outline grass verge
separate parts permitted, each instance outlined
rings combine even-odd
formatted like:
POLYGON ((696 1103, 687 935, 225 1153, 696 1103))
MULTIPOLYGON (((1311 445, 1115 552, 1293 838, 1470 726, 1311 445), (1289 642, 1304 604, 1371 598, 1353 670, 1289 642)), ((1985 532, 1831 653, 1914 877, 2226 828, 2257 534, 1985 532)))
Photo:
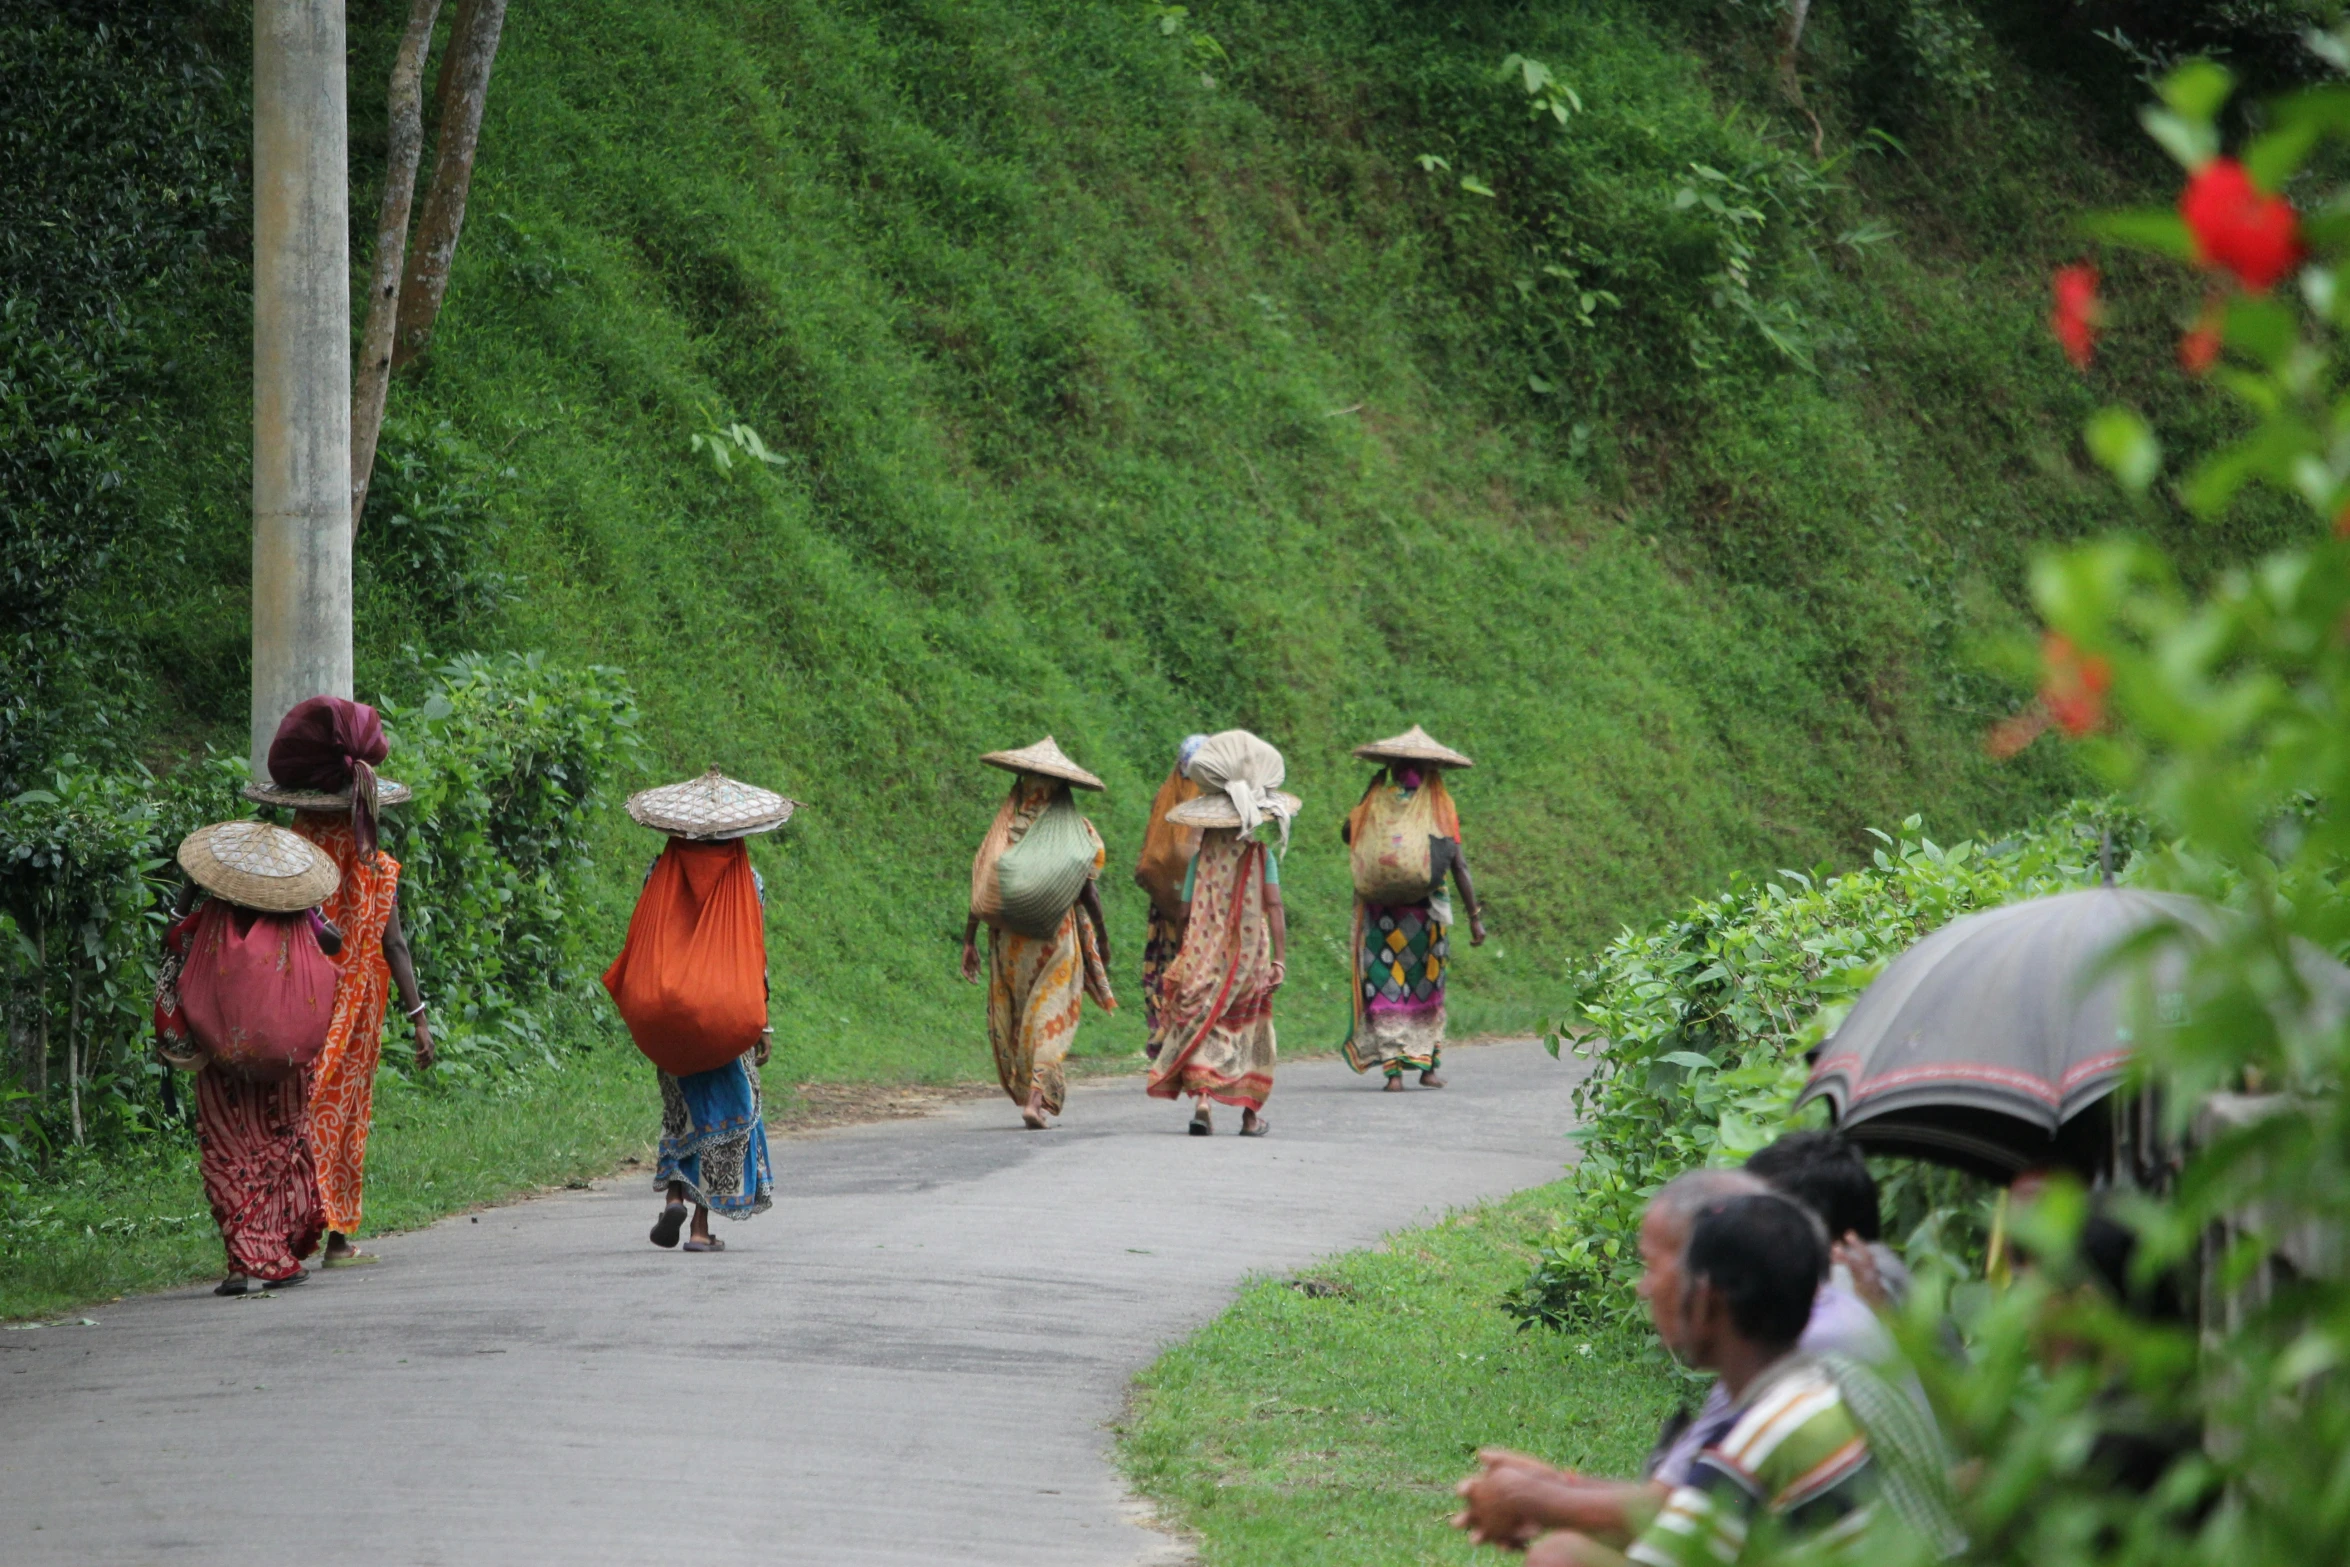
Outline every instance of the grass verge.
POLYGON ((1330 1259, 1297 1278, 1258 1280, 1217 1321, 1166 1354, 1138 1379, 1133 1407, 1120 1432, 1120 1456, 1131 1480, 1167 1521, 1197 1535, 1202 1561, 1222 1567, 1492 1560, 1447 1526, 1455 1484, 1482 1445, 1504 1445, 1599 1473, 1632 1473, 1682 1389, 1662 1354, 1646 1340, 1521 1332, 1497 1303, 1524 1276, 1559 1189, 1547 1186, 1391 1238, 1385 1247, 1330 1259))

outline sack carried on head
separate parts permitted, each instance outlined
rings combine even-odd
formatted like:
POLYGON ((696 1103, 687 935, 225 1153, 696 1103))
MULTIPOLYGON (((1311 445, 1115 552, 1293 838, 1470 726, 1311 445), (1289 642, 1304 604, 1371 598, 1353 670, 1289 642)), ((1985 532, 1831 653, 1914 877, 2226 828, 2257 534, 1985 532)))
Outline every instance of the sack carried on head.
POLYGON ((178 1004, 188 1037, 213 1066, 248 1080, 267 1082, 291 1076, 313 1064, 325 1046, 331 1024, 338 973, 321 948, 308 911, 263 914, 213 897, 196 913, 178 983, 178 1004))
POLYGON ((636 905, 622 952, 602 978, 639 1050, 663 1072, 684 1077, 724 1065, 757 1046, 767 1020, 763 922, 747 848, 741 840, 700 842, 672 839, 655 865, 636 905))
POLYGON ((1450 865, 1449 847, 1458 840, 1458 821, 1440 777, 1433 777, 1407 794, 1381 779, 1374 783, 1349 818, 1350 868, 1356 893, 1367 903, 1386 905, 1417 903, 1433 896, 1450 865))

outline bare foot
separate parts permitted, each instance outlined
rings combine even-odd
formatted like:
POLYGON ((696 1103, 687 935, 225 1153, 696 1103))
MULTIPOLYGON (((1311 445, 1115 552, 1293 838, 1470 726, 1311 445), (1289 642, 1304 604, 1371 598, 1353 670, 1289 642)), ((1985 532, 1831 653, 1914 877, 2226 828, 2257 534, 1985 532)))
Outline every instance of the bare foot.
POLYGON ((1391 1093, 1404 1091, 1405 1086, 1400 1074, 1387 1076, 1383 1091, 1391 1093))
POLYGON ((1433 1068, 1421 1073, 1419 1081, 1422 1087, 1431 1088, 1442 1088, 1446 1086, 1445 1081, 1433 1068))
POLYGON ((1048 1129, 1049 1124, 1041 1096, 1041 1091, 1034 1091, 1029 1097, 1022 1109, 1023 1122, 1028 1129, 1037 1130, 1048 1129))

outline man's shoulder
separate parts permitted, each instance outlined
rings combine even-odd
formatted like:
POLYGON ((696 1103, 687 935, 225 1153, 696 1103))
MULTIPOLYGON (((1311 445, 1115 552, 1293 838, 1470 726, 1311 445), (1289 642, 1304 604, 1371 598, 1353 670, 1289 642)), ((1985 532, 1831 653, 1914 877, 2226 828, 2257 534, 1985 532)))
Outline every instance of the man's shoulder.
POLYGON ((1749 1404, 1714 1451, 1724 1467, 1743 1477, 1774 1509, 1788 1504, 1790 1491, 1807 1492, 1825 1471, 1840 1471, 1865 1460, 1866 1452, 1860 1429, 1827 1368, 1807 1359, 1774 1376, 1749 1404))

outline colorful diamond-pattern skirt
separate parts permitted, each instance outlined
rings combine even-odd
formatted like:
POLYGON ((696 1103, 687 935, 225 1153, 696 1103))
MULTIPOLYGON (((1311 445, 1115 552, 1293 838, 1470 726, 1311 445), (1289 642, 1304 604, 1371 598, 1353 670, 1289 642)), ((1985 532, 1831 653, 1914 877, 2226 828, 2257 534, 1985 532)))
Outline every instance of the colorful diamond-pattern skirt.
POLYGON ((1358 1073, 1380 1068, 1392 1077, 1408 1069, 1433 1070, 1438 1064, 1446 1028, 1445 977, 1449 954, 1448 925, 1434 916, 1432 901, 1393 905, 1369 904, 1357 899, 1353 943, 1354 1025, 1344 1047, 1348 1061, 1358 1073))

